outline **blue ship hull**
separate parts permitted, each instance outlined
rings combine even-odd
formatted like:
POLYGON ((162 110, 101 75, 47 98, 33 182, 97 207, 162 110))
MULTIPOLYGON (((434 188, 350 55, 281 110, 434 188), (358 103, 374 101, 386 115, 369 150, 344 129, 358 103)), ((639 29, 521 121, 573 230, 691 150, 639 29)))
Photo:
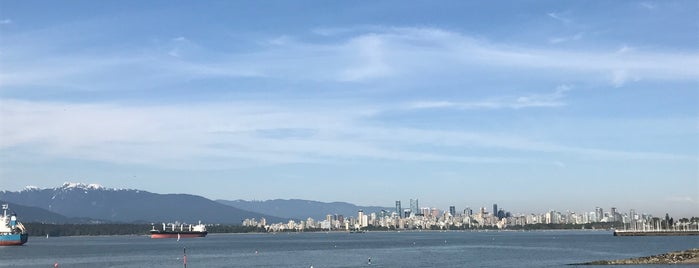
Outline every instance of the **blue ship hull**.
POLYGON ((13 245, 22 245, 27 242, 28 238, 28 234, 24 233, 26 234, 14 234, 0 235, 0 246, 13 245))

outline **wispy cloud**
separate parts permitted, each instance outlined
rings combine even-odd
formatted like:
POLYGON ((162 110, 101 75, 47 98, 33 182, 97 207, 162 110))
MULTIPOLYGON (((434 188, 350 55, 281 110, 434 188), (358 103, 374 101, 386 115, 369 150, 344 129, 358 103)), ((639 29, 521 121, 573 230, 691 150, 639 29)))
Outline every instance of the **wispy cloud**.
POLYGON ((325 106, 296 105, 273 103, 203 103, 184 107, 173 105, 159 105, 139 106, 108 104, 80 104, 60 102, 34 102, 11 100, 3 100, 0 106, 0 149, 18 148, 36 155, 64 158, 74 158, 115 163, 127 163, 174 168, 185 166, 195 169, 233 168, 250 165, 344 161, 348 159, 429 162, 480 163, 542 163, 543 159, 511 157, 493 155, 469 148, 476 148, 582 156, 598 159, 640 159, 686 161, 695 161, 697 157, 649 152, 630 152, 562 145, 510 134, 460 131, 447 131, 412 128, 400 128, 371 124, 372 109, 354 105, 353 109, 337 109, 332 103, 325 106), (465 148, 457 153, 446 148, 465 148))
POLYGON ((576 41, 581 40, 583 36, 583 33, 578 33, 576 34, 571 36, 567 36, 550 38, 549 41, 550 43, 555 44, 567 42, 576 41))
MULTIPOLYGON (((188 39, 173 40, 173 45, 160 51, 158 47, 136 51, 125 51, 76 55, 64 54, 41 57, 31 61, 11 55, 30 55, 34 52, 12 42, 12 37, 6 37, 5 53, 0 56, 3 66, 0 72, 0 90, 13 86, 41 84, 67 88, 72 87, 98 89, 124 82, 122 77, 129 76, 135 81, 148 81, 148 85, 167 84, 190 79, 216 77, 235 78, 257 76, 290 80, 357 82, 376 81, 428 81, 440 75, 448 75, 455 72, 502 72, 508 68, 512 70, 526 70, 526 75, 540 77, 563 76, 603 81, 618 86, 637 80, 699 80, 699 70, 693 68, 699 60, 699 54, 695 52, 669 51, 645 51, 637 49, 620 53, 614 51, 570 50, 516 46, 489 42, 459 33, 435 28, 379 28, 371 32, 353 32, 348 36, 334 37, 319 43, 297 39, 292 42, 277 42, 274 46, 262 45, 255 51, 243 53, 209 50, 188 39), (183 56, 195 52, 196 59, 183 56)), ((36 43, 44 42, 37 38, 36 43)), ((552 42, 564 42, 560 39, 552 42)))
POLYGON ((347 44, 350 50, 356 49, 358 54, 358 61, 355 66, 352 66, 345 70, 340 76, 340 80, 345 81, 358 81, 389 75, 391 74, 391 67, 386 63, 383 55, 386 53, 383 47, 383 38, 372 35, 365 35, 351 40, 349 44, 347 44))
POLYGON ((642 2, 638 4, 640 5, 638 6, 640 6, 646 9, 651 10, 655 9, 656 7, 657 6, 653 3, 647 2, 642 2))
POLYGON ((573 21, 561 13, 555 12, 550 12, 546 14, 551 18, 564 23, 567 24, 571 23, 573 21))
MULTIPOLYGON (((350 158, 395 160, 399 161, 494 162, 521 161, 516 159, 485 156, 455 155, 397 149, 402 146, 384 146, 387 137, 375 136, 359 122, 366 114, 360 111, 341 112, 329 107, 308 108, 244 103, 215 103, 184 108, 175 106, 154 106, 138 107, 107 104, 83 104, 35 102, 4 100, 0 109, 0 116, 3 120, 0 132, 0 148, 22 148, 36 154, 107 162, 144 164, 174 168, 185 162, 189 168, 227 168, 245 165, 261 165, 283 163, 314 162, 324 162, 350 158), (288 133, 289 129, 302 129, 302 132, 288 133)), ((384 132, 389 129, 378 129, 384 132)))
POLYGON ((0 20, 0 25, 4 25, 13 23, 11 19, 4 19, 0 20))
POLYGON ((667 197, 666 201, 674 203, 679 203, 693 205, 699 205, 699 201, 695 199, 697 197, 683 196, 675 196, 671 197, 667 197))
POLYGON ((414 109, 423 109, 446 108, 470 110, 474 109, 518 109, 527 108, 556 107, 565 106, 566 104, 563 100, 565 93, 571 89, 571 87, 567 85, 559 85, 555 91, 547 94, 531 94, 523 96, 513 97, 501 97, 493 98, 471 102, 434 101, 423 101, 415 102, 409 105, 409 108, 414 109))

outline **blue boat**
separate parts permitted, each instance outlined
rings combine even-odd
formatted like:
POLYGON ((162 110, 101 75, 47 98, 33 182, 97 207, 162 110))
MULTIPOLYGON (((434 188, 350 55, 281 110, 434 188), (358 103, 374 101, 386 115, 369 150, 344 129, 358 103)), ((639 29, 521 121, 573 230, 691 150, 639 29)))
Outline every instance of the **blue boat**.
POLYGON ((10 215, 7 214, 8 207, 7 203, 2 205, 3 213, 1 218, 0 216, 0 246, 15 245, 22 245, 27 242, 28 238, 28 234, 25 227, 21 223, 17 221, 17 217, 14 213, 10 215))

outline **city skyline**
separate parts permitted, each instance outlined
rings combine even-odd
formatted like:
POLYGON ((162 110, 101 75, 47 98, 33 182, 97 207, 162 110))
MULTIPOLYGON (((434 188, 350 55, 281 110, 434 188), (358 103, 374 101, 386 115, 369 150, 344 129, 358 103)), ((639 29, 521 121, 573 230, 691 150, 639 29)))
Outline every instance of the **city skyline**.
MULTIPOLYGON (((394 201, 395 207, 384 206, 385 204, 349 204, 357 206, 363 205, 369 207, 383 207, 387 213, 394 213, 401 218, 408 218, 416 215, 421 216, 435 213, 440 214, 448 212, 452 215, 462 214, 466 214, 470 215, 479 213, 490 214, 494 215, 499 218, 532 214, 551 212, 580 213, 578 214, 594 213, 598 219, 602 219, 606 214, 634 215, 650 215, 658 217, 669 213, 665 212, 652 213, 642 208, 623 208, 619 209, 613 204, 596 205, 594 211, 589 208, 580 210, 574 210, 567 208, 552 209, 528 208, 523 210, 513 211, 499 207, 497 203, 492 203, 492 210, 487 210, 491 204, 480 203, 470 204, 463 204, 457 201, 448 202, 450 205, 443 207, 435 206, 429 203, 425 206, 419 203, 420 198, 409 198, 409 207, 402 207, 402 200, 398 200, 394 201), (497 211, 497 215, 492 213, 497 211)), ((64 182, 64 184, 58 187, 48 188, 43 188, 31 185, 26 186, 20 191, 33 191, 51 189, 78 189, 87 193, 87 191, 112 191, 131 190, 140 191, 139 189, 106 187, 100 184, 93 183, 71 182, 64 182)), ((693 218, 699 216, 695 211, 691 211, 690 214, 673 215, 679 218, 693 218)), ((328 203, 339 202, 348 202, 340 200, 324 201, 328 203)), ((271 200, 246 200, 252 202, 262 202, 271 200)), ((368 210, 367 213, 375 213, 380 212, 379 210, 368 210)), ((225 202, 221 202, 221 200, 211 200, 221 203, 231 206, 225 202)), ((325 202, 317 200, 306 200, 316 202, 325 202)), ((291 199, 278 198, 276 199, 289 200, 291 199)), ((189 194, 187 193, 173 193, 176 194, 189 194)), ((155 193, 158 194, 169 194, 167 193, 155 193)), ((234 201, 232 200, 222 200, 225 201, 234 201)))
POLYGON ((20 190, 27 184, 49 189, 69 180, 96 183, 115 188, 133 188, 158 193, 185 193, 226 200, 306 199, 392 207, 398 199, 408 208, 412 197, 442 210, 456 204, 501 204, 513 211, 569 209, 579 211, 607 204, 645 210, 653 214, 693 215, 699 208, 699 43, 695 1, 622 1, 581 3, 553 1, 532 1, 473 3, 454 1, 405 3, 400 1, 352 2, 295 1, 249 2, 191 2, 149 1, 144 3, 1 1, 0 10, 0 190, 20 190))

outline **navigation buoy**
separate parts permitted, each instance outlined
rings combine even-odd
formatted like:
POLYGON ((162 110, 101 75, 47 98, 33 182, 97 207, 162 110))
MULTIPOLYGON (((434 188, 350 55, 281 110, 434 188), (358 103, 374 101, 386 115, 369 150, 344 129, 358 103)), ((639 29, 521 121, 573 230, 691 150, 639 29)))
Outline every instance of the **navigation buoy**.
POLYGON ((58 262, 55 262, 54 264, 54 268, 57 268, 58 266, 58 262))

